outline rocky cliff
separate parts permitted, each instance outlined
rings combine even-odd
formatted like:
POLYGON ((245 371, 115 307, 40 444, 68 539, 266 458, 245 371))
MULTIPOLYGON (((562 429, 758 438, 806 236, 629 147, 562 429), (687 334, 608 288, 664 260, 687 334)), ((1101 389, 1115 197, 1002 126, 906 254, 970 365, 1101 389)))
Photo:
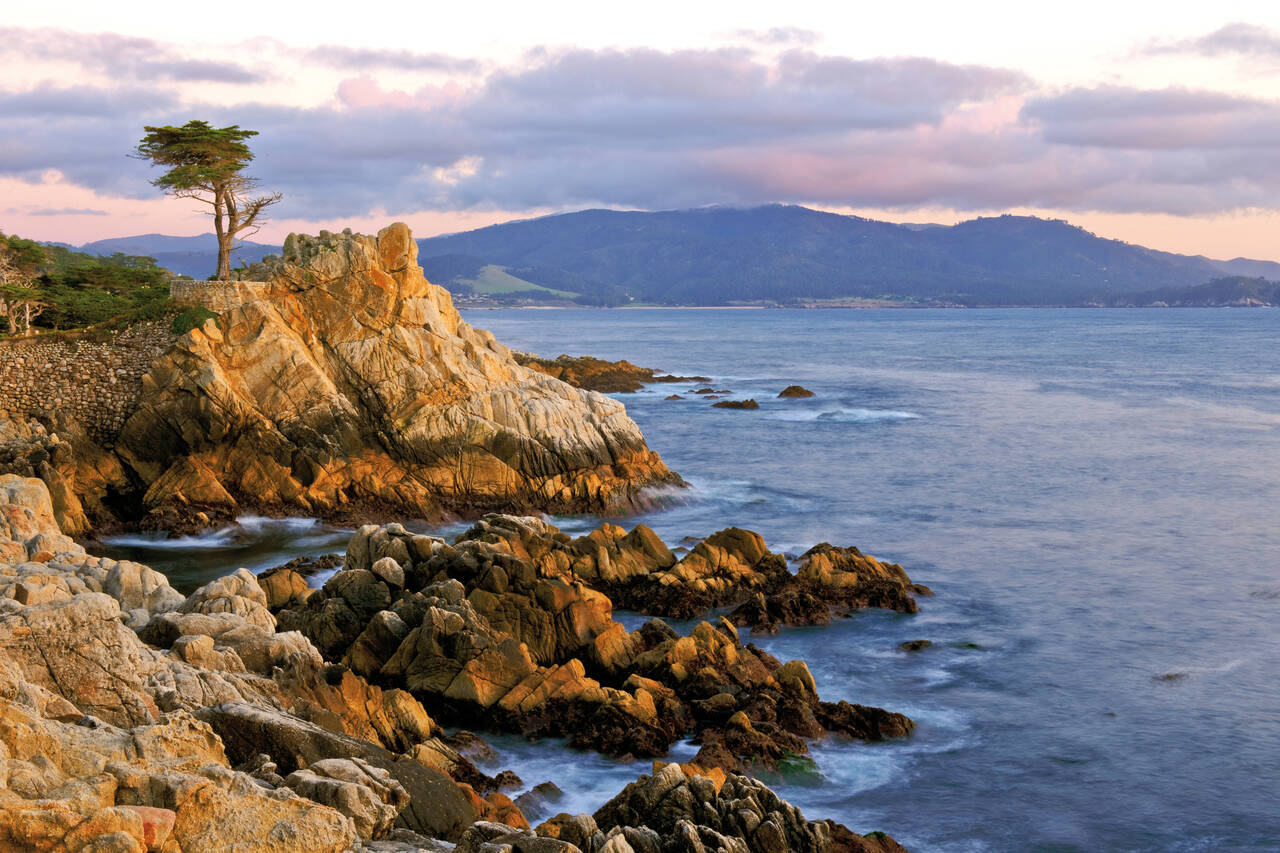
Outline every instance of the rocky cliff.
POLYGON ((143 508, 155 525, 167 526, 200 512, 213 519, 252 509, 343 517, 391 513, 431 518, 453 511, 487 510, 606 511, 633 503, 646 485, 679 481, 647 446, 622 405, 602 395, 578 389, 516 363, 506 347, 462 321, 445 290, 426 281, 416 261, 416 245, 406 225, 394 224, 376 235, 289 236, 282 257, 254 267, 253 275, 264 282, 247 301, 190 332, 151 366, 137 409, 121 431, 116 451, 133 478, 144 487, 143 508))

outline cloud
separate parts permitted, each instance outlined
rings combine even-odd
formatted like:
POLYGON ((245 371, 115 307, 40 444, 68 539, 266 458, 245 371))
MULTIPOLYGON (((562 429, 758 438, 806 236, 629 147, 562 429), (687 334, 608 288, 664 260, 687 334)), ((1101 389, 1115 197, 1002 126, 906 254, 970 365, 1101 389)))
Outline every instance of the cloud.
POLYGON ((729 33, 730 40, 736 43, 748 43, 767 47, 790 46, 813 46, 822 40, 821 34, 812 30, 796 27, 774 27, 767 29, 735 29, 729 33))
POLYGON ((1147 90, 1108 86, 1090 89, 1073 89, 1052 97, 1034 99, 1023 109, 1024 116, 1039 123, 1048 142, 1068 145, 1152 151, 1181 149, 1202 152, 1273 149, 1280 145, 1280 102, 1183 88, 1147 90))
POLYGON ((421 53, 404 50, 361 48, 338 45, 323 45, 304 52, 303 56, 306 61, 344 70, 365 71, 385 69, 407 71, 433 71, 459 73, 476 73, 484 69, 484 63, 476 59, 437 53, 421 53))
POLYGON ((70 119, 122 117, 169 109, 177 104, 176 96, 168 92, 152 88, 133 87, 109 89, 83 85, 60 87, 47 82, 32 89, 21 92, 0 92, 0 113, 6 120, 31 118, 49 120, 53 122, 70 119))
POLYGON ((342 80, 332 102, 307 107, 264 103, 184 103, 162 88, 105 89, 43 86, 27 93, 0 92, 0 173, 33 181, 53 169, 70 182, 106 195, 155 198, 154 170, 128 156, 146 125, 182 123, 194 117, 258 130, 250 173, 285 196, 278 217, 331 220, 389 210, 505 211, 596 206, 660 208, 781 201, 839 206, 907 209, 927 205, 972 210, 1030 207, 1058 210, 1206 214, 1251 207, 1277 209, 1280 192, 1280 107, 1276 102, 1209 91, 1102 86, 1045 93, 1019 71, 914 58, 859 59, 792 47, 766 56, 749 47, 712 50, 533 50, 513 64, 403 90, 380 83, 373 69, 342 80))
POLYGON ((1152 42, 1139 51, 1150 55, 1173 54, 1196 55, 1208 57, 1235 56, 1245 58, 1280 60, 1280 32, 1264 27, 1242 22, 1230 23, 1207 35, 1179 40, 1152 42))
POLYGON ((48 208, 20 209, 10 208, 5 212, 10 213, 21 213, 28 216, 48 217, 77 216, 109 216, 108 211, 89 208, 75 208, 66 207, 62 208, 48 208))
POLYGON ((109 77, 149 81, 161 79, 183 82, 208 82, 238 84, 263 83, 267 75, 231 61, 188 58, 178 48, 151 39, 108 33, 87 34, 51 28, 0 27, 0 59, 18 59, 68 62, 109 77))

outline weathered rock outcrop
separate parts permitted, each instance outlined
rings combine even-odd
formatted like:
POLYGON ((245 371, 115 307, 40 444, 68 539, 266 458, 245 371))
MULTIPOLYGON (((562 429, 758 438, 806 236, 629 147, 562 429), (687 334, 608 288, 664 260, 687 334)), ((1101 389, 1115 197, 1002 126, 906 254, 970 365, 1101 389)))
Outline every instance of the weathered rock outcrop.
POLYGON ((806 398, 815 396, 812 391, 799 385, 790 385, 785 388, 778 394, 778 398, 806 398))
MULTIPOLYGON (((537 518, 489 515, 451 542, 410 533, 398 524, 362 527, 350 540, 345 567, 297 607, 278 610, 279 628, 306 634, 328 660, 339 661, 370 681, 407 690, 447 717, 535 736, 566 735, 575 745, 617 755, 662 756, 678 738, 692 736, 704 745, 699 762, 732 770, 771 765, 808 753, 805 738, 835 732, 866 739, 904 736, 913 728, 908 718, 876 708, 821 701, 807 667, 799 661, 782 664, 752 644, 744 644, 732 622, 703 623, 683 637, 657 619, 631 633, 612 619, 612 596, 653 613, 690 617, 756 596, 773 595, 797 582, 782 556, 770 553, 759 535, 732 527, 708 538, 679 560, 651 530, 641 526, 629 533, 610 524, 575 540, 537 518)), ((838 550, 841 562, 816 549, 802 569, 816 577, 805 581, 819 594, 832 591, 838 604, 846 601, 847 562, 860 559, 890 578, 895 572, 853 551, 838 550)))
POLYGON ((383 690, 346 668, 326 663, 311 642, 297 632, 279 632, 265 592, 244 569, 209 583, 184 599, 162 575, 136 563, 95 557, 60 532, 42 480, 0 476, 0 849, 124 851, 341 851, 399 829, 455 839, 477 818, 528 824, 509 798, 495 792, 483 798, 470 783, 496 785, 458 755, 443 771, 415 756, 448 755, 439 730, 420 703, 404 690, 383 690), (463 783, 448 775, 450 769, 469 779, 463 783))
POLYGON ((661 373, 651 368, 640 367, 624 360, 612 362, 588 356, 571 356, 563 354, 554 359, 548 359, 521 352, 513 352, 514 359, 522 365, 562 380, 575 387, 605 393, 628 393, 638 391, 647 383, 704 382, 710 381, 707 377, 695 376, 677 376, 661 373))
POLYGON ((655 763, 653 775, 643 775, 590 816, 561 814, 537 827, 538 835, 572 843, 585 853, 811 853, 890 853, 903 849, 882 832, 862 837, 831 821, 810 821, 759 781, 741 775, 689 765, 655 763))
POLYGON ((146 374, 138 410, 123 427, 115 450, 145 492, 143 503, 153 525, 186 526, 197 512, 214 519, 251 509, 350 517, 378 513, 428 517, 487 508, 604 511, 628 504, 648 484, 678 481, 646 444, 620 403, 520 366, 489 333, 471 328, 457 314, 445 289, 427 283, 416 261, 416 246, 407 227, 397 223, 372 236, 322 233, 319 238, 290 235, 283 256, 260 270, 265 283, 254 298, 183 336, 146 374))
POLYGON ((39 478, 45 483, 49 492, 54 515, 62 532, 72 536, 81 536, 95 526, 110 522, 115 517, 109 505, 131 489, 126 473, 117 458, 92 442, 74 422, 64 422, 55 432, 40 422, 9 419, 0 414, 0 472, 27 478, 39 478))

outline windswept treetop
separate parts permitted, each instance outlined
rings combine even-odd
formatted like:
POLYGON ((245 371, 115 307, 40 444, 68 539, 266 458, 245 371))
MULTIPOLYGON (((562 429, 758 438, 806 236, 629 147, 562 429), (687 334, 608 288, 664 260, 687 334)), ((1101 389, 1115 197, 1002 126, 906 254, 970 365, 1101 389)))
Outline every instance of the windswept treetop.
POLYGON ((230 277, 230 255, 238 239, 255 234, 264 218, 264 210, 281 199, 279 192, 254 198, 248 194, 257 186, 257 181, 241 172, 254 157, 245 141, 258 133, 235 125, 218 129, 201 120, 193 120, 182 126, 145 127, 146 134, 136 148, 136 155, 169 170, 151 182, 174 197, 193 198, 211 206, 218 246, 218 260, 215 278, 225 279, 230 277))
POLYGON ((182 126, 144 127, 147 134, 136 149, 141 157, 161 166, 170 166, 169 171, 150 182, 155 186, 176 191, 198 189, 216 191, 220 185, 237 176, 254 156, 244 141, 258 135, 257 131, 243 129, 236 125, 218 129, 201 120, 193 120, 182 126))

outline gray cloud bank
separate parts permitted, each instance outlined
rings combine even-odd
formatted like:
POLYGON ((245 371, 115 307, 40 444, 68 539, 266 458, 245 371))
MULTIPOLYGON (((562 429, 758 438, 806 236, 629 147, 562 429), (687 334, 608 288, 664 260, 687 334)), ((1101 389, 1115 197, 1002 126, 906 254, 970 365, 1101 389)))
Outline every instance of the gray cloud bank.
POLYGON ((1211 57, 1236 56, 1248 59, 1280 60, 1280 32, 1267 28, 1242 22, 1232 22, 1209 34, 1193 38, 1154 43, 1147 46, 1143 52, 1151 55, 1170 54, 1190 54, 1211 57))
POLYGON ((88 34, 50 28, 0 27, 0 59, 20 59, 67 62, 101 74, 109 79, 157 80, 166 79, 181 82, 205 82, 248 84, 263 82, 266 76, 237 62, 186 57, 177 47, 151 39, 108 33, 88 34))
MULTIPOLYGON (((934 204, 969 210, 1029 206, 1074 210, 1203 214, 1248 207, 1275 209, 1280 187, 1280 103, 1191 89, 1143 90, 1112 86, 1044 93, 1021 71, 916 58, 858 59, 791 47, 765 57, 750 45, 714 50, 534 50, 516 65, 495 69, 461 57, 338 47, 309 50, 304 61, 352 72, 334 104, 306 108, 247 102, 233 106, 181 102, 172 83, 70 88, 46 84, 27 92, 0 92, 0 173, 32 178, 51 168, 101 192, 136 197, 153 195, 146 164, 126 159, 146 124, 181 123, 193 117, 256 129, 254 175, 287 195, 277 215, 306 218, 357 216, 376 210, 522 209, 600 205, 658 208, 771 201, 907 208, 934 204), (386 91, 375 76, 387 70, 424 73, 422 87, 413 92, 386 91), (442 76, 461 75, 453 86, 436 85, 442 76)), ((161 44, 153 55, 183 61, 161 44)))

